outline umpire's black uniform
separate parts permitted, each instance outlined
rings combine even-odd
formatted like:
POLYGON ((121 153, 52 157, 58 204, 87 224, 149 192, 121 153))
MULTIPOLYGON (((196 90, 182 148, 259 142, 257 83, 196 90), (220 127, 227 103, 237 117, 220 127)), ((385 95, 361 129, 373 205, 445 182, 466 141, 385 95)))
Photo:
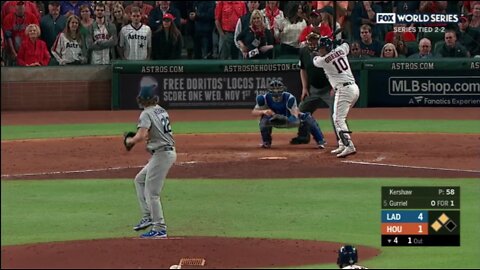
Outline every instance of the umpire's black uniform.
MULTIPOLYGON (((308 112, 313 114, 318 107, 325 107, 321 104, 326 104, 330 110, 330 119, 335 132, 335 129, 331 115, 333 114, 333 109, 334 95, 330 95, 331 87, 323 69, 313 65, 313 54, 307 45, 306 47, 301 48, 299 55, 299 64, 301 71, 299 72, 305 72, 307 77, 309 96, 305 97, 303 101, 299 104, 299 110, 302 112, 308 112)), ((298 137, 292 139, 290 144, 300 144, 309 143, 310 139, 310 135, 307 128, 303 125, 300 125, 298 132, 298 137)), ((302 82, 302 89, 305 87, 302 82)))

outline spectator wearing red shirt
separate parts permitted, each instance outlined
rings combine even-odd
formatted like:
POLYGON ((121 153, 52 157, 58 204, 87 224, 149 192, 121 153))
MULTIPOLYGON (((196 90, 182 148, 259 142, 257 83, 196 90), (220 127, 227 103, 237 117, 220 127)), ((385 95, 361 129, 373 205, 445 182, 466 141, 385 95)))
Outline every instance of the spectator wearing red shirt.
POLYGON ((151 11, 152 9, 153 11, 153 6, 142 2, 145 2, 143 1, 133 1, 133 3, 129 5, 125 8, 125 12, 130 18, 132 6, 133 7, 136 6, 140 8, 142 17, 140 21, 144 24, 148 24, 149 22, 149 15, 151 11))
POLYGON ((1 57, 0 55, 1 61, 1 66, 4 66, 4 47, 5 43, 4 42, 4 37, 3 30, 4 29, 0 28, 1 36, 1 57))
POLYGON ((8 14, 4 19, 3 24, 4 34, 7 42, 6 46, 8 47, 9 53, 9 59, 12 65, 17 57, 17 54, 23 39, 25 38, 25 30, 28 25, 33 24, 39 25, 39 21, 35 15, 29 12, 25 11, 25 3, 22 1, 17 1, 17 4, 15 13, 8 14))
POLYGON ((216 5, 215 12, 215 24, 217 28, 219 35, 220 40, 219 43, 219 59, 239 59, 239 53, 234 41, 234 34, 236 26, 238 19, 247 13, 246 5, 244 1, 218 1, 216 5))
POLYGON ((41 14, 36 4, 31 1, 6 1, 4 5, 2 7, 1 14, 2 18, 7 18, 5 17, 9 14, 15 13, 18 2, 23 2, 25 6, 25 11, 34 14, 40 22, 41 16, 41 14))
POLYGON ((27 26, 25 32, 28 37, 23 40, 18 52, 17 61, 18 66, 48 66, 51 56, 45 42, 39 39, 41 31, 39 25, 31 24, 27 26))
POLYGON ((416 37, 414 33, 409 31, 411 29, 405 24, 395 24, 393 29, 395 30, 393 31, 389 31, 385 36, 385 43, 392 43, 395 35, 401 35, 403 36, 403 40, 406 42, 416 41, 416 37))
POLYGON ((316 10, 313 10, 310 15, 310 20, 312 23, 304 28, 299 37, 299 42, 303 45, 301 46, 305 46, 306 42, 306 39, 307 35, 311 33, 314 28, 319 27, 320 35, 323 36, 329 36, 332 34, 332 30, 330 26, 329 25, 325 23, 321 23, 322 19, 320 12, 316 10))

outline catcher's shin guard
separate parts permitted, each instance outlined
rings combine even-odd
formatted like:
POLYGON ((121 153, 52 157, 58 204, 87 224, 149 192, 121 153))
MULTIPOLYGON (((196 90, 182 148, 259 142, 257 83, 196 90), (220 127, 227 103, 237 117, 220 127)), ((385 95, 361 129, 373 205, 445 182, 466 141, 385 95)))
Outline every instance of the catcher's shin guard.
POLYGON ((303 121, 302 120, 298 129, 298 134, 296 135, 300 138, 304 138, 309 141, 310 139, 309 126, 303 121))
POLYGON ((271 133, 272 135, 272 127, 269 122, 269 117, 265 116, 262 116, 262 117, 259 124, 262 140, 264 143, 268 143, 271 144, 272 138, 271 133))
POLYGON ((344 145, 344 146, 348 147, 350 144, 350 136, 349 134, 353 133, 350 131, 339 131, 339 136, 341 140, 344 145))
POLYGON ((307 125, 308 129, 314 138, 316 142, 320 143, 324 142, 324 136, 318 124, 311 114, 309 113, 302 113, 300 117, 301 117, 306 125, 307 125))

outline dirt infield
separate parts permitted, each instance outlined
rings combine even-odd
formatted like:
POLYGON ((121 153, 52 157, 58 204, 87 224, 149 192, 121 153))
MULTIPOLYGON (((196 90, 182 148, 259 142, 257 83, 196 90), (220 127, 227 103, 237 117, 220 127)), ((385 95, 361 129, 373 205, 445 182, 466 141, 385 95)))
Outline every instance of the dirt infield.
MULTIPOLYGON (((208 178, 231 179, 329 177, 413 177, 480 178, 479 135, 387 133, 353 133, 358 153, 345 159, 338 159, 329 153, 335 146, 334 135, 328 132, 325 137, 329 143, 326 150, 316 149, 314 144, 294 146, 287 144, 295 132, 283 134, 273 133, 273 149, 259 149, 260 134, 175 135, 178 158, 168 177, 173 178, 208 178)), ((176 263, 182 257, 192 256, 205 257, 209 268, 279 267, 334 262, 339 243, 324 243, 315 241, 250 239, 202 238, 195 237, 156 241, 123 239, 81 241, 8 247, 2 247, 2 267, 29 268, 35 263, 34 268, 164 268, 176 263), (150 256, 148 252, 156 252, 150 256)), ((2 141, 2 180, 25 179, 133 178, 143 164, 147 162, 149 155, 140 144, 129 153, 123 149, 122 138, 118 136, 37 140, 2 141)), ((14 125, 27 124, 127 122, 135 123, 139 111, 119 112, 53 112, 16 113, 2 112, 2 124, 14 125)), ((444 119, 480 119, 479 110, 451 108, 420 109, 354 109, 350 118, 389 119, 434 119, 440 116, 444 119)), ((202 120, 252 119, 248 110, 235 110, 205 111, 170 111, 173 124, 177 121, 202 120)), ((378 254, 376 250, 362 247, 362 259, 378 254)), ((327 115, 325 109, 315 115, 327 115)))
MULTIPOLYGON (((153 269, 165 269, 174 264, 178 264, 179 260, 184 257, 193 258, 204 258, 206 262, 205 267, 209 269, 223 268, 227 269, 238 268, 273 268, 311 264, 334 263, 337 257, 338 243, 313 241, 247 238, 193 237, 174 237, 169 239, 153 240, 131 239, 127 238, 121 239, 92 240, 57 243, 50 243, 26 246, 2 247, 2 268, 46 268, 55 269, 64 268, 89 269, 93 268, 128 269, 146 268, 153 269)), ((378 250, 363 246, 356 246, 361 251, 362 261, 378 255, 378 250)))

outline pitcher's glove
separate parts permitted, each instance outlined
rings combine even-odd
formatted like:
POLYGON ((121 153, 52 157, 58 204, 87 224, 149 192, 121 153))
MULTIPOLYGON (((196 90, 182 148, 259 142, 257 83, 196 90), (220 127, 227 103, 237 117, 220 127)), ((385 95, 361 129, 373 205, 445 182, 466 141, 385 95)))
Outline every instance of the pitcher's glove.
POLYGON ((282 126, 287 125, 289 121, 288 119, 289 118, 285 116, 280 114, 274 114, 269 120, 270 124, 274 126, 282 126))
POLYGON ((132 131, 128 132, 125 132, 124 134, 124 138, 123 142, 126 150, 129 151, 134 147, 134 144, 128 143, 127 142, 127 138, 133 137, 137 134, 135 132, 131 132, 132 131))

